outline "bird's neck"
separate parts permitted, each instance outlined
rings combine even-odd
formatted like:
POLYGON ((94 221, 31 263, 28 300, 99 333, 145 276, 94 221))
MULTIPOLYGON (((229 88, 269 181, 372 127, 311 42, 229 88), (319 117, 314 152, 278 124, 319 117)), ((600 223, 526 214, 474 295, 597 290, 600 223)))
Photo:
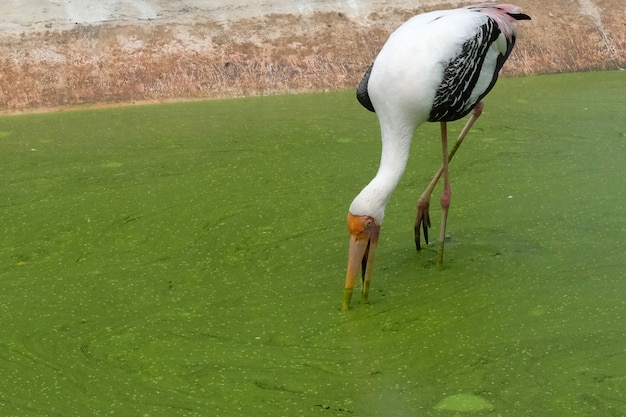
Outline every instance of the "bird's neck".
POLYGON ((382 149, 380 165, 376 175, 370 182, 357 196, 353 201, 350 207, 350 212, 354 215, 367 215, 373 217, 379 225, 382 223, 386 206, 402 175, 405 169, 408 158, 410 145, 413 132, 413 128, 409 127, 406 129, 397 131, 382 131, 382 149))

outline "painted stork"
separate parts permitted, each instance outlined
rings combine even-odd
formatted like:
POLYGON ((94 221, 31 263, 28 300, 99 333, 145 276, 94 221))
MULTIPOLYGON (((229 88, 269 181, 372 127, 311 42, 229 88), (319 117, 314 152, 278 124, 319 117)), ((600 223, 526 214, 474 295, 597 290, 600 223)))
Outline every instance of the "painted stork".
POLYGON ((448 162, 475 121, 479 117, 483 107, 482 100, 495 84, 499 72, 515 45, 517 21, 531 19, 515 5, 490 3, 449 10, 435 11, 415 16, 399 27, 389 38, 357 88, 357 97, 360 103, 378 116, 382 138, 382 151, 380 165, 376 175, 351 203, 347 221, 350 234, 349 258, 341 310, 348 310, 358 270, 362 273, 362 303, 367 301, 381 225, 383 221, 385 208, 405 169, 414 129, 425 121, 441 123, 443 165, 418 201, 415 235, 416 248, 420 250, 420 226, 428 244, 429 210, 430 196, 439 177, 443 174, 444 187, 441 199, 442 215, 437 262, 442 263, 447 217, 451 196, 448 162), (472 113, 449 156, 447 141, 447 122, 459 119, 472 113))

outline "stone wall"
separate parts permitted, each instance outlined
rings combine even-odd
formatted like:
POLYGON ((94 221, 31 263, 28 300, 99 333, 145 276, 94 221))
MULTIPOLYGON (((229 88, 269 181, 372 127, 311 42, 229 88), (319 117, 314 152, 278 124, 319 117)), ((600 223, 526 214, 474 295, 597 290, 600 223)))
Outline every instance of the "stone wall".
MULTIPOLYGON (((119 0, 107 3, 118 8, 103 9, 96 0, 5 0, 0 10, 5 19, 0 28, 0 112, 49 109, 68 105, 225 97, 354 88, 392 30, 414 14, 440 8, 456 7, 467 3, 438 1, 324 0, 269 0, 259 6, 246 6, 251 2, 186 0, 175 2, 164 0, 119 0), (30 18, 35 3, 46 7, 30 18)), ((562 0, 555 2, 540 0, 517 0, 517 4, 534 20, 521 22, 517 47, 503 71, 504 76, 598 69, 615 69, 626 66, 626 4, 621 0, 562 0)))

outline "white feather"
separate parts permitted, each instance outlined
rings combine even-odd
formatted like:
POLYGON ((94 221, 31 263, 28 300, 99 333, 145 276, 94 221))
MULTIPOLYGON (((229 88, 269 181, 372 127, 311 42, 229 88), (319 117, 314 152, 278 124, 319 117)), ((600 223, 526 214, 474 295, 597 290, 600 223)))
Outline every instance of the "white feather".
MULTIPOLYGON (((430 12, 413 17, 392 33, 374 62, 368 84, 368 93, 379 119, 383 145, 379 169, 373 180, 359 193, 350 206, 350 212, 354 215, 367 215, 373 217, 379 225, 383 222, 386 204, 405 170, 414 129, 420 124, 428 120, 437 90, 441 83, 446 67, 461 51, 464 43, 475 36, 478 29, 488 21, 489 15, 467 8, 430 12)), ((476 101, 488 88, 494 75, 498 57, 506 52, 507 40, 502 34, 489 48, 477 82, 472 91, 471 98, 476 101)))

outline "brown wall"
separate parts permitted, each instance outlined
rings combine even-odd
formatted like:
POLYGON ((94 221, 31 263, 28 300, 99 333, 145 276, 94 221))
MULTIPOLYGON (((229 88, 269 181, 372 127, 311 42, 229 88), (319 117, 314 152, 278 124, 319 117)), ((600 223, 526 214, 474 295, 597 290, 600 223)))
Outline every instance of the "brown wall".
MULTIPOLYGON (((424 7, 411 10, 387 9, 353 20, 340 12, 321 12, 305 15, 269 15, 230 22, 216 22, 205 19, 187 23, 165 23, 78 25, 72 29, 60 30, 48 29, 16 34, 0 35, 0 111, 19 111, 89 103, 109 103, 135 101, 216 97, 354 88, 390 32, 413 14, 433 9, 424 7)), ((520 0, 516 2, 534 20, 521 22, 517 47, 503 71, 506 76, 599 69, 615 69, 626 66, 626 7, 621 0, 574 1, 520 0), (591 11, 584 6, 589 3, 596 7, 591 11)), ((439 4, 436 8, 457 7, 453 4, 439 4)))

